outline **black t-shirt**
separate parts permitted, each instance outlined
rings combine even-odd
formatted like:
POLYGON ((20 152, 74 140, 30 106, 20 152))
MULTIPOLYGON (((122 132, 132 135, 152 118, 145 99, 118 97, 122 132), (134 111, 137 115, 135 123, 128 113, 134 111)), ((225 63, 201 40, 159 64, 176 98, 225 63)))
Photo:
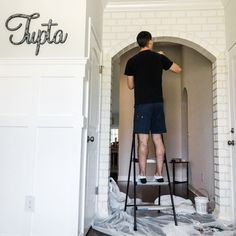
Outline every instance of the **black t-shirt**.
POLYGON ((168 70, 172 66, 173 62, 167 57, 163 55, 150 50, 145 50, 140 52, 128 60, 125 70, 125 75, 134 76, 134 85, 135 105, 139 104, 150 103, 163 102, 162 81, 162 73, 163 69, 168 70))

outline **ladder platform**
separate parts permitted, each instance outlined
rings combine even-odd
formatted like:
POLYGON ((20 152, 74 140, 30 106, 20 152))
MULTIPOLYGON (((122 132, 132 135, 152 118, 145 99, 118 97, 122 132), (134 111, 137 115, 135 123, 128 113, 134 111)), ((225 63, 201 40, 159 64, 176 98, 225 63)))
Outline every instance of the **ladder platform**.
POLYGON ((136 181, 136 184, 139 185, 146 185, 151 186, 149 185, 158 186, 165 186, 169 184, 169 182, 158 182, 154 180, 147 180, 147 182, 145 183, 141 183, 140 181, 136 181))
MULTIPOLYGON (((152 158, 149 158, 145 161, 147 161, 147 164, 155 164, 156 163, 156 159, 152 158)), ((134 159, 136 163, 137 163, 140 161, 136 158, 134 159)))
POLYGON ((163 210, 172 209, 172 205, 151 205, 147 206, 143 205, 144 206, 137 206, 137 210, 144 211, 148 211, 163 210))

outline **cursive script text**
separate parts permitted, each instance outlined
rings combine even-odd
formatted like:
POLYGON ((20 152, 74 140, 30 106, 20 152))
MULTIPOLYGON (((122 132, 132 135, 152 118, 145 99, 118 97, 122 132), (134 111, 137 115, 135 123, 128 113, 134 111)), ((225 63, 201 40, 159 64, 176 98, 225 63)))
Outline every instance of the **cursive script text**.
POLYGON ((5 24, 6 28, 10 31, 18 31, 22 28, 23 29, 23 33, 22 38, 18 40, 14 38, 14 34, 9 35, 9 41, 14 45, 20 45, 26 42, 28 44, 36 44, 35 56, 36 54, 36 57, 39 53, 41 45, 46 44, 44 43, 53 44, 62 44, 66 42, 68 35, 68 33, 63 34, 65 33, 60 29, 55 31, 53 35, 52 31, 52 27, 57 26, 59 25, 57 23, 53 23, 52 19, 49 19, 48 23, 43 23, 40 25, 47 28, 45 29, 39 29, 36 31, 31 31, 31 21, 36 19, 40 17, 40 13, 34 13, 30 15, 22 14, 16 14, 12 15, 7 19, 5 24), (16 18, 20 19, 20 23, 19 23, 15 26, 10 26, 12 23, 13 19, 17 19, 16 18))

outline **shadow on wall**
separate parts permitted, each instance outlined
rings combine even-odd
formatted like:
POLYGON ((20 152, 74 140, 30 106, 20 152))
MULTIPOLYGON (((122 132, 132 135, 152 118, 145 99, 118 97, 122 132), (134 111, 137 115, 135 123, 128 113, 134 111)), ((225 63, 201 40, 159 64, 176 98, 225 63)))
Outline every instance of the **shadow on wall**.
MULTIPOLYGON (((207 189, 211 196, 214 192, 213 150, 213 130, 212 103, 212 65, 210 61, 195 50, 183 45, 171 43, 159 43, 155 45, 156 50, 161 50, 165 52, 168 57, 182 66, 183 70, 183 74, 175 74, 168 71, 163 73, 163 84, 164 102, 167 130, 167 134, 164 135, 166 149, 167 159, 177 158, 188 159, 190 162, 191 174, 190 178, 192 186, 196 189, 203 188, 207 189)), ((113 63, 112 107, 114 103, 119 114, 118 124, 119 130, 119 180, 127 180, 128 166, 132 132, 133 106, 133 92, 127 88, 126 79, 123 74, 127 60, 138 52, 138 48, 134 48, 119 57, 113 63), (119 90, 119 94, 114 95, 119 90)), ((153 144, 150 139, 149 144, 150 148, 149 157, 154 157, 153 144)), ((177 178, 182 179, 185 172, 179 169, 176 174, 177 178)), ((147 171, 147 175, 152 176, 155 170, 150 167, 147 171)))

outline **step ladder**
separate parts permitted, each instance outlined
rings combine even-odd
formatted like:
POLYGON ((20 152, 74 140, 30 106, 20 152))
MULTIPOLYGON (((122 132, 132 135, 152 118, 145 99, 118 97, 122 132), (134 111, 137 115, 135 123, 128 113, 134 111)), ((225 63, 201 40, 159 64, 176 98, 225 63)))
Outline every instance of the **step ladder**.
MULTIPOLYGON (((131 149, 130 159, 128 175, 128 180, 127 184, 126 193, 125 204, 124 211, 126 211, 127 207, 133 207, 134 225, 134 230, 137 231, 137 216, 136 211, 139 210, 147 211, 156 210, 158 211, 163 210, 172 209, 175 223, 176 227, 178 225, 177 220, 174 203, 169 174, 168 165, 167 161, 166 154, 164 154, 164 163, 166 167, 167 178, 168 180, 167 182, 147 181, 147 183, 143 184, 140 182, 136 180, 136 163, 138 163, 138 159, 136 157, 135 133, 133 132, 132 142, 131 149), (159 195, 158 204, 137 204, 136 199, 136 195, 137 189, 136 189, 138 185, 141 185, 146 186, 151 185, 158 186, 159 190, 159 195), (171 205, 161 205, 161 186, 166 186, 168 185, 171 201, 171 205), (133 204, 128 204, 128 197, 131 178, 131 170, 133 164, 133 191, 134 197, 133 204)), ((152 159, 147 159, 147 164, 156 164, 156 160, 152 159)), ((163 136, 162 134, 162 140, 164 144, 163 136)))

